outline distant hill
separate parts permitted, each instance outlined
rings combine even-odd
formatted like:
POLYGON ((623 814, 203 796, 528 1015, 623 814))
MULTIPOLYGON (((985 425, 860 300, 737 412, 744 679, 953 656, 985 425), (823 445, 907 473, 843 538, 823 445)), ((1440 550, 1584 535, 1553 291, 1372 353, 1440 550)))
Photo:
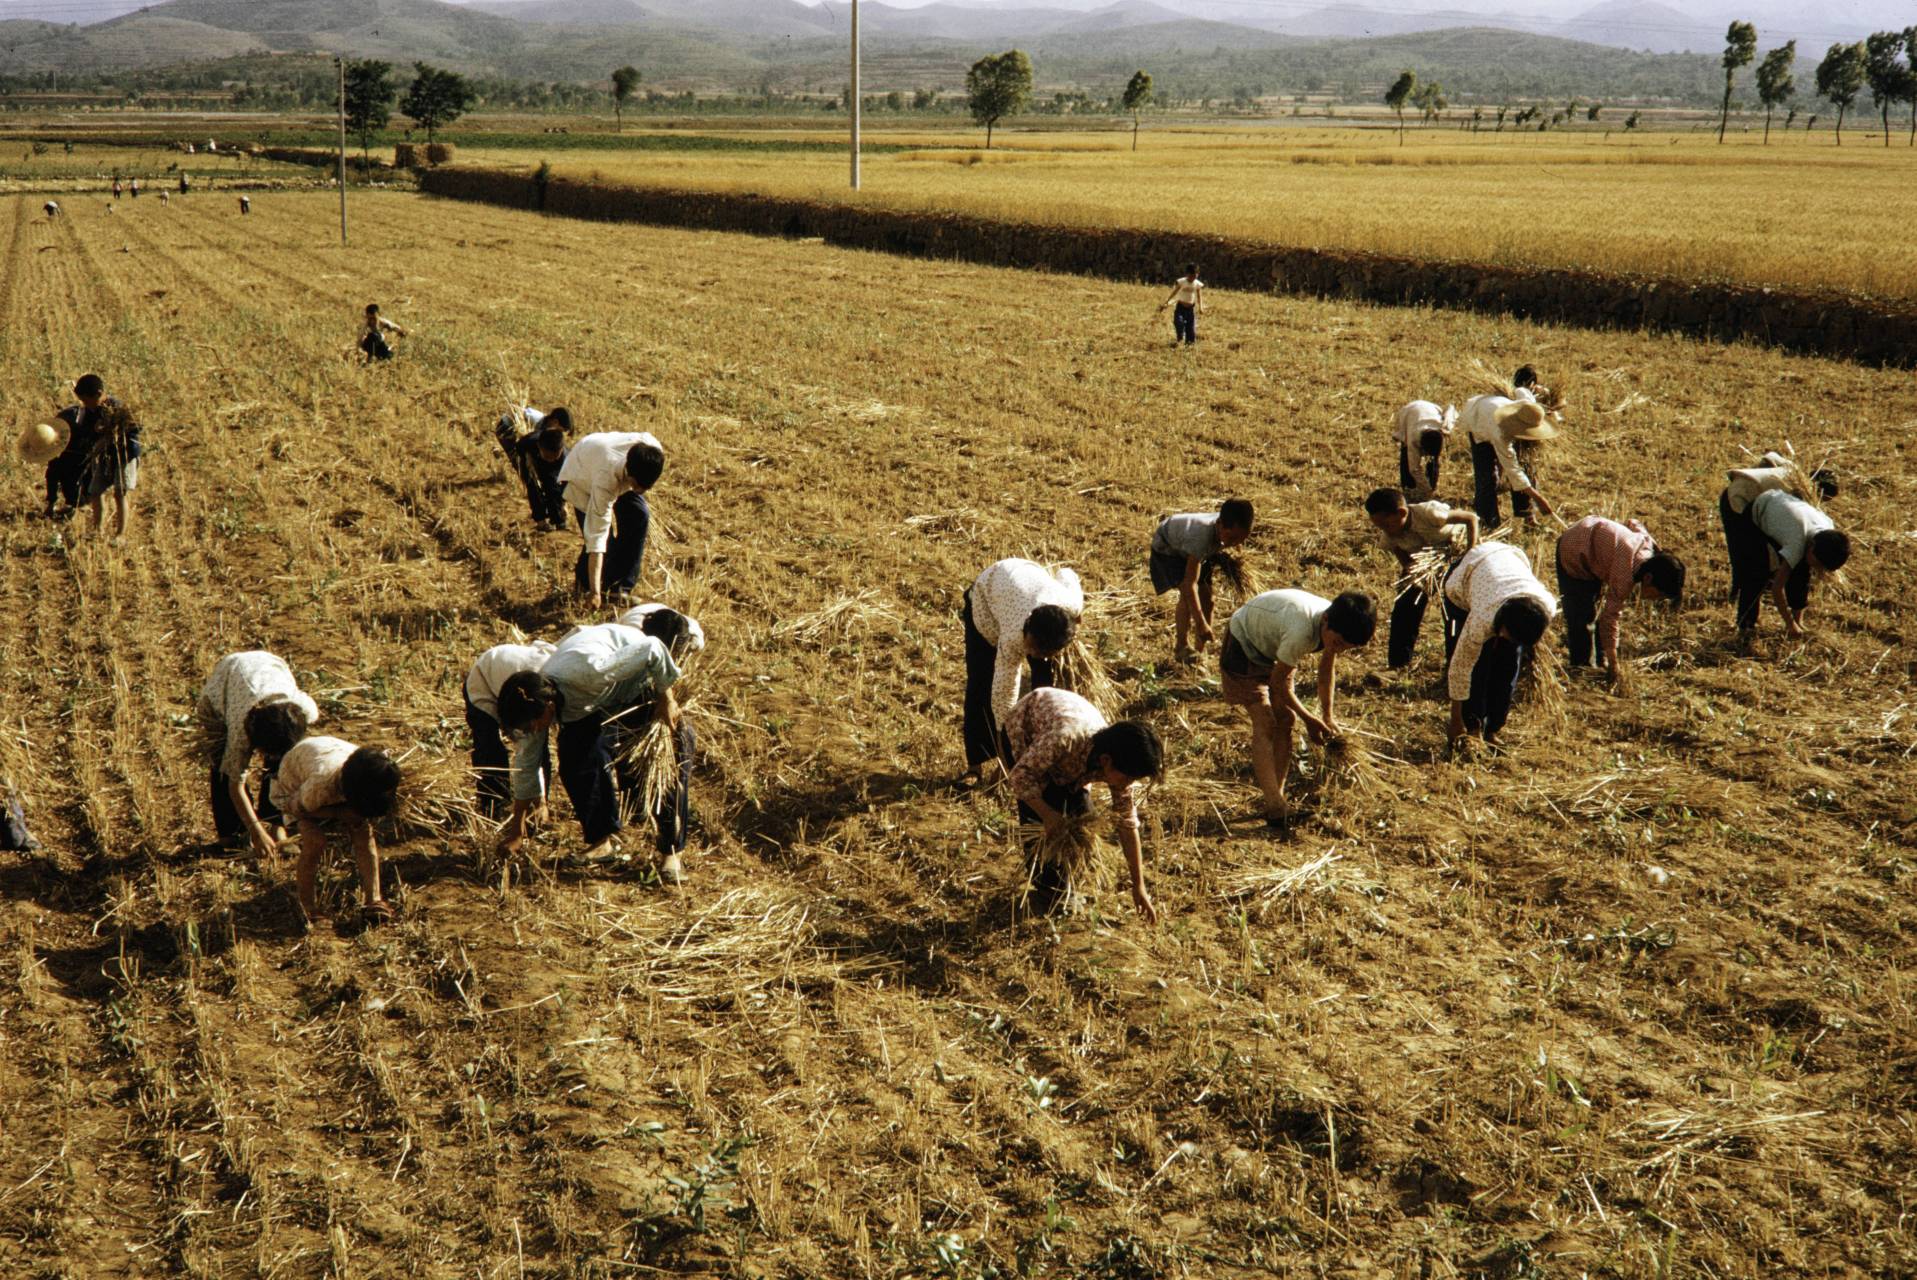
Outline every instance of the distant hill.
POLYGON ((1729 22, 1694 16, 1654 0, 1608 0, 1564 22, 1560 29, 1572 38, 1608 45, 1661 52, 1720 49, 1729 22))
POLYGON ((633 0, 476 0, 466 7, 513 20, 563 27, 596 28, 658 23, 658 16, 633 0))

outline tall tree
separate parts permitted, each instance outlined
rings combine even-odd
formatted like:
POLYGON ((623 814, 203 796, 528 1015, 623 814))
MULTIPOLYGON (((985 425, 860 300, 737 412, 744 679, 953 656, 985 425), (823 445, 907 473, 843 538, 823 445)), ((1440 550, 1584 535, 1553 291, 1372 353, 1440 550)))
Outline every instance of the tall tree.
POLYGON ((1754 26, 1748 22, 1732 21, 1728 27, 1722 65, 1725 71, 1725 83, 1719 137, 1720 144, 1724 141, 1735 73, 1740 68, 1749 64, 1755 56, 1757 35, 1754 26))
POLYGON ((1816 70, 1816 83, 1819 95, 1837 107, 1839 112, 1836 124, 1836 143, 1841 147, 1841 130, 1844 116, 1865 84, 1866 48, 1861 42, 1854 44, 1832 44, 1816 70))
POLYGON ((1032 66, 1025 52, 1015 49, 982 58, 969 69, 966 82, 972 118, 987 129, 986 149, 990 149, 993 129, 998 121, 1023 109, 1029 99, 1032 86, 1032 66))
POLYGON ((1409 69, 1404 69, 1387 91, 1384 100, 1386 105, 1396 113, 1400 128, 1400 141, 1402 147, 1404 139, 1404 108, 1411 99, 1417 88, 1417 78, 1415 72, 1409 69))
POLYGON ((1905 28, 1902 33, 1905 49, 1906 62, 1912 73, 1913 81, 1910 97, 1911 107, 1911 125, 1908 146, 1917 147, 1917 26, 1905 28))
POLYGON ((1766 110, 1764 139, 1767 146, 1774 108, 1784 103, 1796 93, 1792 71, 1795 55, 1795 39, 1768 52, 1757 68, 1756 77, 1759 97, 1766 110))
POLYGON ((368 166, 371 141, 375 134, 389 123, 395 90, 391 80, 392 65, 383 61, 369 60, 349 62, 345 72, 345 109, 347 129, 360 141, 362 148, 362 171, 368 166))
POLYGON ((1878 32, 1870 35, 1865 42, 1865 76, 1874 104, 1878 106, 1884 131, 1884 146, 1889 147, 1889 112, 1892 105, 1912 96, 1912 72, 1900 59, 1905 49, 1903 32, 1878 32))
POLYGON ((615 106, 617 125, 617 131, 623 132, 623 107, 636 91, 641 81, 641 73, 631 65, 626 65, 614 71, 611 76, 611 91, 615 106))
POLYGON ((1134 123, 1133 150, 1137 150, 1139 123, 1139 115, 1143 108, 1151 104, 1154 96, 1153 79, 1149 73, 1140 68, 1131 78, 1122 95, 1122 107, 1133 115, 1134 123))
POLYGON ((436 140, 436 130, 457 120, 472 104, 476 96, 473 86, 459 73, 437 69, 423 62, 415 62, 416 77, 400 102, 400 111, 427 130, 429 144, 436 140))

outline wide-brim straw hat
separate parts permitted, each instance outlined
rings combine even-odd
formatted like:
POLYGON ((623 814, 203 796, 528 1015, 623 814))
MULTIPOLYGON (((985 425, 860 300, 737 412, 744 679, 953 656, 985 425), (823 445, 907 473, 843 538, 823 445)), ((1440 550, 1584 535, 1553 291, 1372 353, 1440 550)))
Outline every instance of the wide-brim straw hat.
POLYGON ((30 465, 46 465, 62 454, 70 440, 70 427, 62 420, 53 424, 37 423, 24 428, 16 441, 16 452, 21 459, 30 465))
POLYGON ((1545 412, 1540 405, 1527 401, 1514 401, 1499 408, 1494 417, 1509 439, 1531 441, 1551 439, 1557 435, 1557 431, 1546 419, 1545 412))

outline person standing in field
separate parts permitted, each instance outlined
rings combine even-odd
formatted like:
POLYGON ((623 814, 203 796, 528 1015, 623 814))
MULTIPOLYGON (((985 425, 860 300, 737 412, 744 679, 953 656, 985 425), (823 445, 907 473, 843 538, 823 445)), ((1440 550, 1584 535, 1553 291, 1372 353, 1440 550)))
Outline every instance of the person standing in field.
POLYGON ((961 781, 980 781, 986 761, 1006 758, 1002 734, 1005 720, 1020 696, 1020 676, 1029 669, 1030 688, 1045 688, 1056 684, 1056 661, 1072 641, 1084 609, 1084 593, 1077 574, 1067 567, 1054 572, 1033 561, 1011 557, 988 566, 965 591, 961 617, 965 640, 966 677, 962 729, 968 767, 961 781))
POLYGON ((382 317, 377 303, 367 304, 364 313, 364 331, 358 346, 369 362, 390 360, 395 353, 384 335, 391 333, 401 337, 409 336, 401 326, 382 317))
POLYGON ((1174 346, 1181 342, 1189 346, 1196 342, 1196 316, 1205 309, 1203 302, 1204 285, 1200 278, 1198 264, 1188 264, 1187 273, 1176 281, 1170 295, 1160 306, 1161 311, 1168 306, 1173 308, 1174 331, 1174 346))
POLYGON ((1213 575, 1222 553, 1247 541, 1253 525, 1253 505, 1246 499, 1228 499, 1216 513, 1189 513, 1169 516, 1158 524, 1151 542, 1148 566, 1154 594, 1177 591, 1175 619, 1175 658, 1183 664, 1194 660, 1193 647, 1187 643, 1191 632, 1196 631, 1196 649, 1201 652, 1213 638, 1213 575))
POLYGON ((1334 711, 1337 657, 1371 642, 1376 630, 1375 604, 1367 594, 1349 591, 1330 601, 1304 590, 1282 589, 1260 593, 1231 616, 1220 655, 1221 691, 1227 705, 1245 708, 1251 724, 1253 772, 1263 796, 1266 821, 1275 827, 1289 822, 1293 808, 1285 794, 1296 724, 1303 721, 1310 741, 1322 744, 1341 735, 1334 711), (1321 715, 1313 716, 1300 701, 1294 686, 1295 669, 1313 654, 1318 655, 1317 694, 1321 715))
POLYGON ((141 190, 139 177, 136 175, 131 178, 130 183, 130 190, 131 198, 137 199, 141 190))
MULTIPOLYGON (((1454 509, 1435 499, 1412 503, 1404 492, 1386 487, 1372 491, 1363 507, 1386 547, 1396 559, 1401 577, 1411 574, 1415 554, 1434 548, 1452 557, 1478 545, 1480 526, 1475 513, 1454 509)), ((1430 598, 1422 585, 1416 582, 1403 584, 1394 603, 1388 630, 1387 666, 1394 671, 1409 666, 1430 598)))
MULTIPOLYGON (((521 672, 539 672, 554 650, 554 644, 547 641, 499 644, 481 653, 469 669, 463 685, 465 719, 472 737, 471 761, 477 782, 476 809, 484 817, 495 820, 508 808, 512 794, 511 779, 512 756, 499 719, 498 697, 507 680, 521 672)), ((550 761, 543 747, 537 764, 543 793, 545 780, 551 778, 550 761)))
POLYGON ((592 608, 599 608, 608 592, 617 600, 628 596, 637 583, 650 529, 650 511, 646 496, 663 472, 665 457, 659 441, 649 432, 595 433, 583 437, 568 452, 558 474, 566 503, 571 507, 584 541, 575 566, 575 588, 587 597, 592 608))
POLYGON ((1486 541, 1465 554, 1446 576, 1443 590, 1446 614, 1447 677, 1451 706, 1446 738, 1454 745, 1466 735, 1479 735, 1495 746, 1508 718, 1524 663, 1544 637, 1558 603, 1533 573, 1524 550, 1507 543, 1486 541))
POLYGON ((1532 502, 1547 515, 1555 514, 1552 506, 1537 489, 1519 461, 1517 446, 1522 442, 1537 442, 1554 438, 1557 430, 1547 421, 1544 409, 1534 401, 1494 395, 1481 395, 1468 400, 1460 419, 1470 438, 1474 473, 1474 508, 1485 533, 1501 524, 1499 491, 1509 490, 1513 517, 1533 523, 1532 502))
POLYGON ((117 201, 122 197, 122 184, 119 177, 115 175, 112 185, 112 191, 113 199, 117 201))
MULTIPOLYGON (((1135 786, 1163 774, 1163 746, 1152 727, 1134 719, 1108 725, 1103 715, 1083 697, 1059 688, 1038 688, 1021 698, 1006 717, 1005 732, 1011 764, 1007 785, 1016 799, 1021 823, 1039 823, 1051 834, 1091 811, 1090 785, 1103 782, 1109 790, 1116 837, 1127 863, 1131 895, 1137 912, 1149 923, 1157 923, 1158 913, 1145 884, 1135 786)), ((1069 889, 1062 866, 1046 861, 1033 868, 1032 903, 1038 914, 1049 914, 1063 904, 1069 889)))
POLYGON ((255 854, 273 855, 284 838, 279 812, 273 805, 271 789, 282 760, 320 718, 316 703, 300 689, 288 665, 273 653, 255 650, 229 654, 215 664, 200 693, 196 707, 211 759, 211 806, 217 838, 224 844, 246 835, 255 854), (256 755, 263 762, 257 806, 249 795, 249 771, 256 755))
MULTIPOLYGON (((1838 572, 1851 558, 1850 540, 1820 508, 1785 486, 1801 484, 1788 460, 1776 458, 1785 465, 1731 472, 1719 505, 1730 565, 1739 643, 1747 645, 1755 632, 1767 586, 1791 639, 1803 638, 1802 624, 1815 578, 1838 572)), ((1835 492, 1827 476, 1813 475, 1813 483, 1826 492, 1835 492)))
POLYGON ((361 885, 364 918, 369 924, 389 921, 393 914, 381 891, 379 850, 370 823, 394 812, 402 776, 399 766, 382 752, 328 736, 310 736, 295 744, 283 757, 271 789, 271 801, 298 830, 300 850, 295 872, 297 896, 302 915, 310 923, 320 918, 316 889, 318 865, 333 834, 345 834, 352 848, 361 885))
POLYGON ((245 216, 250 214, 250 197, 242 194, 239 198, 239 207, 241 215, 245 216))
POLYGON ((1568 666, 1575 670, 1590 665, 1593 656, 1592 629, 1597 631, 1597 666, 1609 672, 1615 690, 1624 693, 1628 685, 1618 658, 1620 619, 1625 604, 1635 596, 1648 601, 1668 600, 1674 604, 1680 602, 1687 571, 1680 558, 1658 549, 1647 529, 1634 519, 1623 524, 1593 515, 1573 523, 1558 539, 1556 557, 1557 577, 1563 617, 1566 625, 1568 666), (1600 594, 1603 598, 1603 612, 1597 611, 1600 594))
POLYGON ((179 174, 178 181, 178 192, 183 196, 189 193, 190 187, 189 176, 183 171, 179 174))
POLYGON ((1393 436, 1399 447, 1400 484, 1406 498, 1415 504, 1436 498, 1443 446, 1456 424, 1458 412, 1451 406, 1442 408, 1430 401, 1416 400, 1403 405, 1394 419, 1393 436))
POLYGON ((501 416, 495 427, 496 437, 515 468, 525 490, 536 531, 563 530, 567 508, 560 476, 567 455, 566 438, 573 425, 569 410, 561 406, 544 413, 529 406, 521 406, 501 416))
POLYGON ((83 497, 91 502, 93 532, 100 532, 104 518, 104 497, 110 490, 116 497, 116 537, 126 534, 130 517, 129 494, 138 485, 141 430, 129 409, 118 400, 105 394, 104 380, 98 374, 86 374, 73 385, 78 403, 61 410, 57 417, 69 428, 66 447, 46 469, 47 518, 57 518, 56 498, 66 499, 65 515, 71 517, 83 497))

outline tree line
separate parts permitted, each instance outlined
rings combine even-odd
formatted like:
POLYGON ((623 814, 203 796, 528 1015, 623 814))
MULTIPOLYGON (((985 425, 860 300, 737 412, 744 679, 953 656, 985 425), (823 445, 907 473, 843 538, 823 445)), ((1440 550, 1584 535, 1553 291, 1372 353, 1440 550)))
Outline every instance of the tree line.
MULTIPOLYGON (((1832 44, 1815 69, 1816 96, 1836 107, 1835 141, 1841 146, 1843 121, 1866 88, 1880 113, 1885 146, 1890 146, 1890 115, 1893 108, 1907 103, 1910 110, 1909 146, 1917 146, 1917 25, 1898 31, 1875 32, 1861 42, 1832 44)), ((1798 112, 1787 105, 1797 92, 1794 75, 1796 44, 1794 39, 1767 52, 1755 69, 1756 92, 1765 112, 1766 143, 1776 109, 1787 106, 1786 128, 1798 112)), ((1727 127, 1736 72, 1756 60, 1758 34, 1753 24, 1734 20, 1729 26, 1721 62, 1725 79, 1719 131, 1720 144, 1727 127)), ((1818 119, 1812 114, 1806 127, 1818 119)))

